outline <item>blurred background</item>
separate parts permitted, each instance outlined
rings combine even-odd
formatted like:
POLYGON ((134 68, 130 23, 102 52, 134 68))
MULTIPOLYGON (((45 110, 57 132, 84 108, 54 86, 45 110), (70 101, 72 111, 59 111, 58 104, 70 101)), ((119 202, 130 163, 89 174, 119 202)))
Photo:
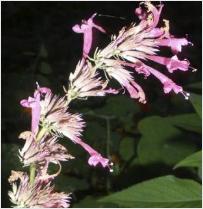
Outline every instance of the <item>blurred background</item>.
MULTIPOLYGON (((190 101, 186 101, 181 95, 164 95, 161 84, 156 80, 152 78, 145 80, 140 76, 135 77, 145 91, 148 101, 146 105, 140 104, 124 95, 101 98, 90 98, 86 101, 74 101, 70 107, 72 112, 82 113, 87 124, 84 134, 85 141, 105 156, 109 156, 114 164, 114 172, 110 173, 102 168, 92 168, 87 165, 88 155, 78 146, 73 144, 67 139, 61 139, 61 143, 68 147, 69 152, 77 158, 63 164, 62 174, 56 180, 56 191, 72 192, 72 202, 71 207, 149 207, 200 207, 201 157, 201 102, 202 20, 202 2, 166 2, 161 17, 170 20, 170 32, 177 37, 187 37, 195 46, 184 47, 180 57, 189 59, 193 67, 198 69, 197 73, 187 72, 178 72, 171 75, 164 71, 187 91, 191 93, 190 101), (161 181, 165 182, 168 192, 152 193, 156 191, 161 191, 161 181), (183 196, 179 203, 172 198, 176 196, 176 191, 183 196), (163 196, 171 192, 173 194, 164 202, 163 196), (176 185, 169 184, 173 180, 177 181, 176 185), (131 185, 133 190, 127 190, 131 185), (187 179, 184 184, 182 179, 187 179), (189 193, 187 188, 192 189, 189 193), (193 160, 191 164, 191 155, 193 160)), ((102 34, 94 30, 94 47, 104 47, 110 40, 110 34, 116 34, 121 27, 138 21, 134 14, 134 10, 140 2, 57 2, 1 2, 2 26, 2 116, 1 123, 2 135, 2 207, 11 207, 7 195, 9 188, 7 180, 11 170, 22 170, 22 166, 17 156, 18 149, 22 147, 24 142, 17 138, 22 131, 30 130, 30 112, 19 104, 20 100, 26 98, 31 95, 36 87, 36 80, 42 86, 46 86, 52 89, 54 93, 63 95, 62 85, 67 86, 68 75, 74 71, 76 65, 82 54, 82 34, 76 34, 71 30, 72 26, 91 16, 95 11, 99 14, 116 16, 111 18, 100 15, 94 20, 107 30, 107 34, 102 34)), ((159 66, 153 65, 158 69, 163 70, 159 66)), ((169 53, 164 51, 162 55, 169 53)))

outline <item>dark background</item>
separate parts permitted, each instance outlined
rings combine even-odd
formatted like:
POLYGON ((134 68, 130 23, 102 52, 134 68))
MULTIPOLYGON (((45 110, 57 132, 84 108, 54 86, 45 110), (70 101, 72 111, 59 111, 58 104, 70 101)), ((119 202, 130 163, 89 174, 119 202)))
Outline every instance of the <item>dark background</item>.
MULTIPOLYGON (((67 85, 69 73, 73 71, 78 61, 81 57, 82 47, 82 34, 76 34, 71 30, 72 26, 89 17, 95 12, 102 14, 127 18, 123 20, 118 18, 96 17, 95 21, 107 30, 107 35, 95 31, 94 46, 103 47, 110 39, 110 34, 116 34, 121 27, 132 22, 138 22, 133 10, 138 6, 138 2, 62 2, 1 2, 2 26, 2 94, 2 172, 2 207, 9 207, 7 195, 8 188, 7 179, 11 169, 18 166, 17 149, 23 145, 22 141, 17 138, 20 132, 30 129, 30 113, 19 105, 20 100, 32 94, 37 80, 41 86, 48 86, 57 94, 63 94, 62 85, 67 85)), ((135 150, 141 134, 135 130, 139 120, 150 115, 166 116, 183 113, 193 112, 192 106, 179 95, 171 95, 163 96, 163 91, 160 84, 152 79, 144 80, 139 78, 148 98, 148 105, 143 105, 130 101, 125 96, 116 102, 127 101, 125 105, 112 105, 108 98, 91 98, 87 101, 74 102, 71 106, 73 112, 81 112, 86 113, 91 110, 96 111, 96 116, 83 116, 89 125, 85 131, 85 139, 91 144, 92 140, 97 139, 94 146, 103 153, 105 149, 102 140, 106 139, 106 121, 101 119, 99 115, 111 112, 115 116, 119 111, 118 122, 112 121, 110 129, 113 142, 116 146, 111 146, 111 156, 115 164, 121 167, 123 160, 118 150, 119 143, 122 138, 129 137, 137 138, 135 145, 135 150), (136 110, 130 114, 128 109, 130 104, 136 110), (124 111, 122 117, 120 111, 124 111), (129 127, 125 128, 129 122, 129 127)), ((74 191, 73 202, 77 203, 87 196, 102 195, 112 191, 120 190, 134 183, 165 174, 171 173, 171 166, 163 163, 156 163, 152 165, 133 167, 126 167, 125 172, 108 178, 108 172, 97 169, 89 168, 86 163, 87 155, 78 147, 69 147, 77 159, 78 150, 82 152, 80 162, 73 162, 70 167, 66 164, 64 170, 65 181, 67 184, 75 182, 69 190, 74 191), (112 183, 109 189, 106 185, 106 179, 112 183), (84 181, 77 183, 77 178, 84 181), (123 177, 129 173, 127 180, 123 177), (135 168, 137 174, 135 178, 135 168)), ((184 73, 179 72, 171 76, 178 83, 187 87, 187 85, 201 80, 202 42, 201 44, 202 30, 201 2, 166 2, 161 17, 170 20, 171 33, 179 37, 185 37, 186 33, 193 46, 185 47, 181 56, 190 60, 192 66, 199 70, 195 73, 188 72, 184 73)), ((194 177, 189 171, 182 171, 176 175, 194 177)), ((202 146, 198 140, 195 144, 195 149, 197 150, 202 146)), ((59 183, 58 190, 65 190, 59 183)), ((193 137, 198 137, 194 133, 193 137)))

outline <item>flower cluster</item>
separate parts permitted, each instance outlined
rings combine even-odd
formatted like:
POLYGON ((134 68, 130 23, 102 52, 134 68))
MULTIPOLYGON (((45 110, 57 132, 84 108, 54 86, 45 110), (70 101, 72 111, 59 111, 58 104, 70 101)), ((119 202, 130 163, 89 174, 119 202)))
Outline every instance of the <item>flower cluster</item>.
POLYGON ((191 44, 186 38, 176 38, 169 33, 169 20, 164 20, 164 27, 158 27, 161 12, 163 8, 163 4, 155 6, 149 2, 141 2, 138 8, 135 9, 135 13, 141 21, 138 25, 133 23, 128 27, 123 27, 119 32, 117 36, 112 36, 111 42, 103 49, 96 49, 92 59, 89 54, 92 48, 93 36, 92 30, 95 28, 105 34, 105 30, 100 26, 96 25, 93 21, 97 14, 93 14, 88 20, 82 20, 82 24, 73 26, 73 31, 77 33, 83 33, 83 53, 81 61, 79 61, 74 72, 70 74, 68 88, 63 87, 66 94, 62 97, 54 95, 50 89, 46 87, 40 87, 38 83, 33 97, 21 100, 20 104, 24 107, 31 108, 32 117, 31 126, 31 131, 26 131, 20 134, 19 138, 25 140, 24 146, 19 152, 19 157, 24 167, 30 166, 30 172, 29 176, 26 172, 12 171, 9 181, 12 186, 12 191, 9 191, 10 200, 17 207, 69 207, 70 194, 67 194, 54 192, 53 180, 60 174, 61 168, 61 161, 67 161, 74 158, 65 147, 59 143, 59 138, 64 137, 81 146, 89 154, 88 165, 95 166, 99 165, 112 171, 112 164, 109 159, 102 156, 99 152, 95 150, 82 139, 82 133, 86 124, 81 114, 71 112, 69 108, 69 103, 76 99, 86 99, 92 96, 105 96, 108 94, 118 94, 121 90, 109 87, 110 79, 115 79, 121 85, 124 90, 126 89, 131 98, 136 99, 142 103, 146 103, 146 97, 142 88, 134 79, 135 73, 144 75, 144 79, 150 76, 156 77, 163 85, 163 90, 166 95, 170 92, 181 93, 187 100, 189 95, 182 87, 178 85, 164 74, 155 69, 148 64, 150 60, 159 64, 165 66, 170 74, 178 70, 183 71, 187 71, 192 68, 188 60, 179 60, 178 53, 181 52, 183 46, 191 44), (158 55, 162 47, 169 47, 173 53, 173 57, 165 57, 158 55), (59 170, 53 174, 48 174, 50 163, 58 164, 59 170), (103 71, 103 77, 101 71, 103 71))
POLYGON ((38 176, 35 179, 34 183, 32 184, 29 183, 29 178, 27 174, 22 172, 16 171, 12 171, 12 173, 10 177, 9 176, 9 181, 12 185, 12 191, 9 191, 9 196, 12 203, 16 206, 23 208, 34 208, 32 207, 39 208, 65 208, 69 207, 69 202, 70 198, 69 194, 68 194, 53 192, 53 186, 51 186, 51 182, 45 182, 40 180, 38 176))
MULTIPOLYGON (((169 21, 164 19, 164 27, 158 27, 161 12, 163 8, 163 4, 156 6, 147 1, 140 3, 139 7, 135 9, 135 13, 141 21, 138 25, 132 23, 129 27, 125 27, 120 30, 118 36, 112 36, 112 41, 104 49, 96 51, 93 58, 89 58, 89 61, 92 61, 97 69, 103 70, 107 76, 107 81, 109 81, 109 77, 113 78, 119 82, 121 86, 127 90, 131 98, 139 99, 139 102, 146 103, 146 98, 143 90, 140 85, 135 82, 133 75, 136 73, 143 74, 145 79, 146 78, 151 75, 157 78, 163 85, 164 94, 167 94, 172 91, 177 94, 180 93, 188 100, 189 93, 185 92, 182 87, 178 85, 173 81, 161 72, 148 65, 148 60, 152 61, 161 65, 164 65, 170 73, 172 73, 178 70, 183 71, 188 71, 188 69, 197 70, 190 66, 188 59, 179 60, 178 53, 181 52, 183 46, 191 44, 186 38, 175 38, 169 31, 169 21), (173 54, 173 57, 163 57, 158 55, 162 47, 170 47, 173 54)), ((89 39, 92 34, 84 31, 84 39, 83 54, 90 51, 90 44, 89 39)), ((82 23, 81 27, 88 27, 87 22, 93 22, 94 14, 88 21, 82 23)), ((88 30, 92 30, 91 24, 88 30)), ((87 54, 84 59, 88 58, 87 54)))

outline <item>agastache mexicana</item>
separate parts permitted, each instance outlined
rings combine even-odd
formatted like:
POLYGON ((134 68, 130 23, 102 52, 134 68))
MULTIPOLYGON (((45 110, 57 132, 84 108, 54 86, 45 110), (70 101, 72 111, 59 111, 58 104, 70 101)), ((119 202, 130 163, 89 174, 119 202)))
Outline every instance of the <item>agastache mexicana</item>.
POLYGON ((104 29, 93 21, 97 14, 95 13, 87 20, 83 20, 81 25, 76 25, 72 28, 74 32, 83 34, 83 54, 81 59, 78 63, 74 72, 69 74, 69 83, 68 88, 63 87, 66 94, 62 97, 54 95, 50 89, 45 87, 40 87, 37 82, 37 88, 34 92, 34 96, 27 99, 21 100, 20 104, 24 107, 32 109, 32 114, 31 131, 26 131, 20 134, 19 138, 25 140, 24 146, 19 152, 19 157, 24 167, 30 166, 30 171, 29 176, 26 172, 12 171, 9 181, 12 186, 12 191, 9 191, 10 201, 17 207, 69 207, 70 198, 70 194, 60 193, 54 192, 53 180, 60 174, 61 168, 61 161, 67 161, 75 158, 68 153, 67 149, 59 143, 58 137, 67 137, 74 143, 79 144, 90 155, 87 163, 91 166, 95 166, 99 165, 112 171, 112 164, 109 159, 104 157, 90 146, 82 140, 82 134, 85 124, 81 114, 70 112, 69 103, 76 99, 86 99, 89 97, 105 96, 108 94, 119 94, 120 90, 109 87, 109 80, 114 79, 121 85, 122 89, 126 89, 130 97, 142 103, 147 103, 145 94, 142 88, 134 79, 135 73, 139 74, 143 74, 144 78, 151 76, 156 77, 163 85, 163 89, 165 94, 172 92, 182 94, 187 100, 189 95, 182 87, 178 85, 163 73, 148 65, 149 60, 164 66, 171 73, 179 70, 184 72, 190 69, 194 70, 187 59, 179 60, 178 53, 182 51, 182 47, 191 44, 186 38, 176 38, 169 33, 169 20, 163 20, 164 26, 158 27, 161 13, 163 9, 163 4, 156 6, 149 2, 141 2, 138 8, 135 9, 135 13, 140 20, 139 24, 132 24, 128 27, 123 27, 119 32, 117 36, 112 36, 111 42, 103 49, 97 49, 94 53, 94 57, 90 57, 90 51, 92 47, 93 37, 93 29, 97 29, 101 32, 105 33, 104 29), (161 51, 161 47, 169 47, 173 53, 173 57, 166 57, 156 54, 161 51), (59 168, 57 172, 53 174, 48 174, 48 168, 51 163, 57 164, 59 168), (104 72, 106 79, 102 78, 100 71, 104 72))

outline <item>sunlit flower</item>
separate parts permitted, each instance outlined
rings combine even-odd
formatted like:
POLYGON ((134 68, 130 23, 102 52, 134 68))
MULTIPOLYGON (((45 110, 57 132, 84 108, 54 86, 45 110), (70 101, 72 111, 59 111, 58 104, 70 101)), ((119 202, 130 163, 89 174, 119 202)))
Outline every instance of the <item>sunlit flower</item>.
POLYGON ((138 25, 132 24, 127 28, 122 28, 117 37, 113 36, 112 42, 102 50, 98 50, 94 58, 96 63, 103 63, 102 69, 107 72, 109 76, 115 79, 123 86, 127 89, 132 98, 139 98, 140 102, 146 101, 143 90, 139 85, 134 83, 135 82, 131 72, 125 68, 127 67, 132 69, 139 74, 144 74, 145 79, 150 75, 155 76, 163 85, 164 93, 168 93, 172 91, 177 94, 180 93, 188 99, 189 94, 183 91, 182 87, 178 85, 164 74, 149 66, 148 65, 148 60, 152 61, 165 66, 171 74, 172 73, 178 70, 183 71, 188 71, 188 69, 197 70, 189 66, 190 62, 186 59, 180 61, 176 53, 181 52, 183 46, 191 44, 186 38, 176 38, 169 33, 169 21, 165 20, 164 19, 165 27, 158 28, 157 26, 159 22, 161 12, 163 8, 163 4, 156 6, 152 5, 151 3, 146 1, 147 2, 141 2, 139 7, 135 11, 141 21, 138 25), (157 54, 160 50, 161 45, 162 46, 170 47, 172 51, 175 55, 171 57, 158 56, 157 54))
POLYGON ((108 89, 106 88, 108 83, 108 81, 103 81, 96 71, 96 69, 92 67, 90 63, 84 65, 84 61, 80 61, 82 62, 79 62, 74 73, 71 73, 69 77, 69 86, 68 91, 65 90, 67 94, 68 100, 69 102, 73 99, 80 98, 86 98, 92 96, 104 96, 108 93, 115 94, 119 92, 113 89, 108 89))
POLYGON ((92 44, 92 39, 93 37, 92 32, 93 28, 95 28, 100 31, 104 33, 105 33, 105 30, 101 27, 95 24, 93 21, 94 17, 98 14, 94 13, 88 20, 82 20, 82 24, 80 25, 78 25, 78 24, 72 27, 73 31, 77 33, 83 33, 83 56, 85 57, 89 54, 92 44))
POLYGON ((29 182, 29 178, 27 174, 22 172, 12 171, 12 173, 9 179, 9 182, 12 186, 12 191, 9 191, 8 194, 10 198, 10 201, 14 204, 13 207, 28 208, 65 208, 69 207, 69 202, 70 198, 69 194, 55 192, 53 191, 54 187, 52 185, 51 187, 51 182, 47 183, 46 184, 42 181, 36 178, 33 185, 32 186, 29 182))

